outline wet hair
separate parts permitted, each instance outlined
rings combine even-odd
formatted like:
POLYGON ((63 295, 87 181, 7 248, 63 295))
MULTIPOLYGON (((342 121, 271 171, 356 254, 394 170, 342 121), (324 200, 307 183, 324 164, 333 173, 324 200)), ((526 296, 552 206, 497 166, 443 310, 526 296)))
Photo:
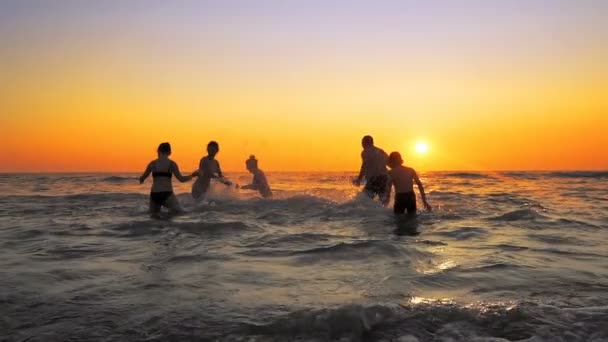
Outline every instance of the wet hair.
POLYGON ((170 154, 171 152, 171 147, 170 143, 166 142, 162 142, 164 143, 159 144, 157 151, 159 153, 170 154))
POLYGON ((398 152, 391 152, 388 159, 388 164, 390 165, 395 164, 399 164, 399 165, 403 164, 403 160, 401 154, 398 152))
POLYGON ((219 144, 215 141, 210 141, 207 146, 207 148, 213 147, 217 149, 219 149, 219 144))
POLYGON ((258 162, 254 155, 250 155, 249 159, 248 159, 245 161, 247 168, 257 168, 258 162))
POLYGON ((362 144, 368 144, 372 145, 374 144, 373 137, 369 135, 367 135, 362 138, 362 144))

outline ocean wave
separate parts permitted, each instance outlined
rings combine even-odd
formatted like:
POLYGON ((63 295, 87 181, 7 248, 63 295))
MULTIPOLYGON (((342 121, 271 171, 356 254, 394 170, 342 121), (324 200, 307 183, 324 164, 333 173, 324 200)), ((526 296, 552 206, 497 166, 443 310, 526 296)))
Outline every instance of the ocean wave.
POLYGON ((497 249, 501 251, 522 251, 527 250, 530 248, 528 247, 511 244, 505 243, 500 244, 491 246, 490 250, 491 249, 497 249))
POLYGON ((368 240, 366 241, 360 241, 349 243, 340 243, 333 245, 327 246, 292 252, 292 255, 326 254, 335 255, 333 256, 341 255, 350 257, 354 254, 364 252, 363 254, 385 255, 393 257, 407 255, 404 250, 393 244, 384 241, 376 240, 368 240))
POLYGON ((569 172, 563 171, 556 172, 551 172, 546 174, 549 176, 559 178, 586 178, 599 179, 608 178, 608 171, 567 171, 569 172))
POLYGON ((103 182, 116 183, 134 182, 138 179, 135 177, 130 177, 114 176, 110 176, 102 179, 103 182))
POLYGON ((456 267, 457 271, 461 273, 478 272, 484 272, 497 270, 500 271, 515 269, 520 269, 523 267, 518 265, 507 263, 495 262, 497 263, 492 263, 471 267, 456 267))
POLYGON ((502 176, 513 178, 524 179, 529 179, 531 180, 541 178, 542 174, 538 172, 515 171, 514 171, 506 171, 498 173, 502 176))
POLYGON ((181 231, 186 233, 198 235, 219 234, 231 234, 247 232, 263 232, 263 229, 252 223, 248 223, 237 221, 233 221, 231 222, 200 222, 178 223, 172 223, 170 227, 176 228, 181 231))
POLYGON ((488 218, 488 220, 495 221, 531 221, 539 219, 547 219, 547 217, 543 215, 539 214, 539 213, 532 209, 518 209, 520 210, 515 210, 501 215, 488 218))
POLYGON ((547 244, 573 245, 583 246, 586 245, 598 245, 598 242, 591 241, 587 241, 583 239, 580 239, 574 236, 569 236, 565 235, 561 236, 556 235, 552 235, 548 234, 528 234, 527 237, 547 244))
POLYGON ((52 260, 63 261, 71 259, 76 259, 92 257, 93 258, 105 255, 111 253, 107 247, 105 246, 90 244, 83 244, 79 245, 61 245, 48 248, 45 247, 32 254, 32 257, 36 259, 52 260))
POLYGON ((444 176, 457 178, 474 179, 489 179, 493 178, 493 177, 487 174, 482 173, 468 172, 453 172, 449 173, 443 173, 440 175, 444 176))
POLYGON ((576 250, 571 248, 567 249, 563 249, 555 247, 548 248, 532 248, 532 250, 544 253, 569 256, 576 259, 578 258, 582 259, 591 258, 599 258, 603 259, 608 258, 608 254, 602 254, 589 252, 585 252, 580 250, 576 250))
POLYGON ((477 238, 484 237, 489 233, 486 229, 478 227, 461 227, 448 231, 440 231, 431 233, 434 235, 438 235, 447 237, 452 238, 458 240, 467 240, 477 238))
POLYGON ((102 235, 108 236, 135 237, 155 236, 163 232, 165 229, 156 222, 151 220, 145 221, 137 221, 125 223, 117 224, 109 227, 103 231, 102 235))
POLYGON ((500 203, 505 203, 518 205, 523 206, 527 206, 532 205, 541 209, 544 208, 539 204, 532 200, 512 193, 504 192, 493 192, 487 194, 488 200, 493 202, 500 203))
POLYGON ((250 240, 246 240, 242 246, 252 248, 258 248, 262 247, 267 248, 279 247, 287 245, 297 245, 305 243, 311 243, 316 244, 333 239, 338 238, 337 236, 320 233, 296 233, 284 235, 277 235, 273 233, 255 237, 250 240))
POLYGON ((37 229, 24 229, 22 230, 20 229, 15 231, 14 237, 15 239, 24 240, 34 238, 43 235, 45 235, 47 232, 43 230, 37 229))
POLYGON ((381 304, 367 305, 353 304, 324 309, 306 310, 291 313, 266 324, 244 324, 246 333, 268 341, 297 340, 383 340, 411 342, 447 340, 452 341, 536 341, 553 340, 557 336, 567 336, 569 341, 599 341, 608 338, 608 332, 604 327, 608 314, 608 306, 586 307, 573 308, 539 304, 532 302, 515 303, 505 302, 482 302, 471 305, 462 305, 454 302, 413 297, 407 305, 381 304))
POLYGON ((289 198, 275 200, 271 201, 271 205, 276 208, 287 207, 291 209, 305 210, 317 208, 324 208, 331 205, 335 205, 337 203, 330 200, 323 198, 314 196, 306 195, 297 195, 289 198))
POLYGON ((91 193, 69 194, 47 195, 9 195, 4 197, 15 202, 38 200, 48 200, 54 203, 61 200, 68 201, 89 201, 94 204, 97 201, 113 201, 136 200, 140 200, 148 197, 148 195, 139 193, 127 192, 108 192, 104 193, 91 193))
POLYGON ((313 221, 328 221, 346 218, 361 218, 386 214, 385 210, 377 203, 373 203, 369 199, 361 200, 345 200, 345 202, 337 202, 320 197, 296 195, 296 196, 282 199, 264 200, 255 199, 245 200, 241 200, 229 203, 223 208, 219 208, 216 210, 239 211, 245 211, 254 213, 258 219, 263 220, 274 225, 287 225, 300 224, 313 221))
POLYGON ((460 192, 450 191, 440 191, 434 190, 429 192, 430 193, 428 194, 433 196, 433 198, 444 199, 466 198, 478 198, 481 196, 480 195, 473 193, 460 192))
POLYGON ((498 173, 501 175, 512 178, 532 180, 547 178, 595 178, 600 179, 608 177, 608 171, 553 171, 549 172, 531 171, 528 172, 524 171, 507 171, 498 173))
POLYGON ((246 232, 262 232, 263 230, 254 224, 250 224, 238 221, 230 222, 183 222, 168 220, 162 220, 160 221, 151 219, 149 220, 137 221, 117 224, 105 228, 102 235, 124 237, 132 238, 139 237, 153 236, 170 231, 196 235, 217 235, 232 234, 246 232))
POLYGON ((388 242, 377 240, 371 240, 367 241, 360 241, 348 243, 342 242, 335 244, 326 246, 307 249, 296 250, 274 249, 252 249, 241 254, 249 256, 270 257, 297 257, 301 261, 309 262, 339 260, 358 260, 372 257, 376 258, 380 257, 401 258, 416 258, 421 256, 425 253, 416 250, 413 248, 407 249, 388 242))
MULTIPOLYGON (((304 214, 309 215, 312 213, 317 213, 331 207, 335 207, 338 203, 320 197, 305 195, 294 195, 296 196, 286 198, 266 199, 253 198, 247 199, 234 198, 223 200, 212 201, 212 203, 204 205, 197 205, 195 211, 206 211, 210 209, 217 211, 238 211, 240 212, 245 211, 255 213, 259 219, 272 219, 276 216, 284 216, 288 214, 293 217, 294 214, 304 214)), ((183 195, 188 198, 188 194, 183 195)))
POLYGON ((196 254, 194 255, 179 255, 170 257, 166 262, 172 263, 176 263, 180 264, 187 263, 194 263, 210 261, 227 261, 234 258, 227 256, 208 254, 196 254))
POLYGON ((565 218, 560 218, 555 222, 558 226, 563 227, 567 227, 584 228, 594 230, 600 229, 600 226, 585 222, 581 220, 577 220, 565 218))
POLYGON ((398 317, 403 310, 399 305, 375 305, 367 306, 352 304, 333 308, 301 311, 292 313, 271 323, 258 325, 250 324, 246 327, 249 334, 280 338, 292 337, 292 339, 300 337, 312 337, 335 340, 343 338, 347 340, 358 340, 364 335, 381 324, 385 324, 398 317))

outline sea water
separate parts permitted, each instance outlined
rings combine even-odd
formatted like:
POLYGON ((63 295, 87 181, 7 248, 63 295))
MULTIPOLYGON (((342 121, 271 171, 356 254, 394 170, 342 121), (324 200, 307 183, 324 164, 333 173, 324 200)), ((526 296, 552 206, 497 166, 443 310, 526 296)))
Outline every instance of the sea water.
MULTIPOLYGON (((186 214, 166 220, 152 220, 147 214, 149 183, 139 186, 136 174, 0 174, 0 340, 5 341, 326 341, 608 341, 608 172, 428 172, 421 175, 433 209, 412 219, 396 219, 390 209, 359 195, 360 189, 351 185, 352 173, 267 173, 275 197, 263 200, 254 192, 240 191, 215 183, 212 194, 201 204, 189 198, 190 183, 173 185, 186 214)), ((245 185, 252 176, 245 174, 227 174, 232 179, 245 185)))

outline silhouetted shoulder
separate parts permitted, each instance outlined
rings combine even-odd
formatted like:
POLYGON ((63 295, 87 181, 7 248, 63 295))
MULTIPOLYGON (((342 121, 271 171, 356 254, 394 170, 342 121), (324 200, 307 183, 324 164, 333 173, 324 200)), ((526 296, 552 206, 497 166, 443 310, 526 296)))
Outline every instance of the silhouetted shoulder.
POLYGON ((411 177, 416 177, 416 172, 413 168, 409 167, 404 167, 406 171, 410 176, 411 174, 411 177))
POLYGON ((206 156, 202 158, 201 159, 199 163, 199 167, 203 169, 205 169, 207 168, 209 164, 209 160, 207 156, 206 156))

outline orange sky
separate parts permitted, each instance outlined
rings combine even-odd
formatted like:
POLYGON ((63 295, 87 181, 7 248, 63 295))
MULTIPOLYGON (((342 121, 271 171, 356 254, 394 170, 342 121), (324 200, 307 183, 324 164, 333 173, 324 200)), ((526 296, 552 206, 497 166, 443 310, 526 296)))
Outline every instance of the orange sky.
POLYGON ((598 2, 586 7, 560 8, 540 0, 530 16, 519 8, 500 8, 499 2, 472 2, 468 11, 457 11, 435 4, 397 10, 370 3, 353 5, 349 10, 315 1, 306 8, 273 7, 252 9, 245 4, 237 9, 189 2, 178 7, 161 8, 115 3, 91 9, 68 1, 56 11, 8 2, 0 5, 0 55, 3 61, 0 71, 0 121, 4 151, 0 156, 0 172, 30 171, 141 171, 154 156, 158 142, 171 141, 175 159, 184 170, 195 169, 209 139, 220 141, 220 160, 225 170, 243 171, 247 155, 256 154, 264 170, 358 170, 361 136, 370 133, 385 151, 401 150, 408 164, 422 170, 489 170, 608 169, 608 27, 605 22, 608 6, 598 2), (415 142, 425 140, 431 147, 425 156, 414 153, 415 142), (484 20, 469 21, 482 13, 484 20))

